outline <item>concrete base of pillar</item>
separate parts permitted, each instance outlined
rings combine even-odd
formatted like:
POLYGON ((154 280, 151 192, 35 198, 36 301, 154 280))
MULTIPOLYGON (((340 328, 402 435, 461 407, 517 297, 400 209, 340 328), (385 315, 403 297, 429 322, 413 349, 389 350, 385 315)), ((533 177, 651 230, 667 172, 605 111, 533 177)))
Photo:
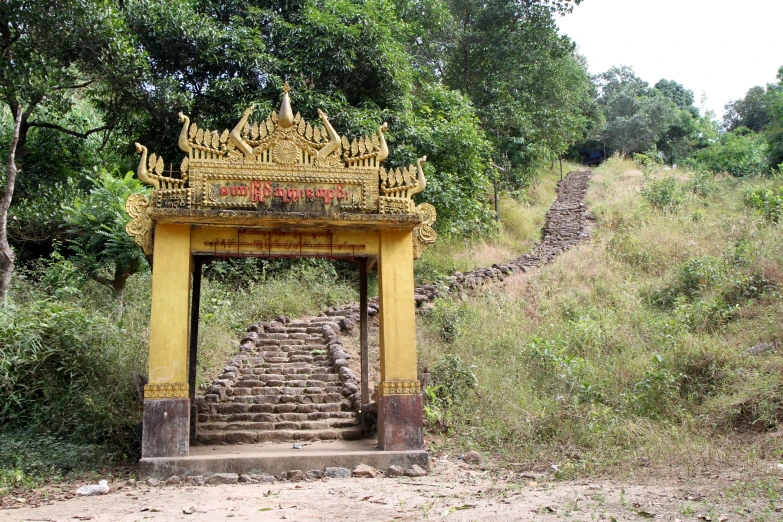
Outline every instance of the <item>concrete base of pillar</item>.
POLYGON ((190 410, 190 402, 188 398, 181 399, 157 399, 144 401, 142 448, 142 458, 169 457, 180 457, 187 456, 189 452, 190 410))
POLYGON ((378 401, 378 444, 380 449, 390 451, 419 450, 424 448, 423 431, 423 403, 421 394, 413 395, 391 395, 380 397, 378 401))

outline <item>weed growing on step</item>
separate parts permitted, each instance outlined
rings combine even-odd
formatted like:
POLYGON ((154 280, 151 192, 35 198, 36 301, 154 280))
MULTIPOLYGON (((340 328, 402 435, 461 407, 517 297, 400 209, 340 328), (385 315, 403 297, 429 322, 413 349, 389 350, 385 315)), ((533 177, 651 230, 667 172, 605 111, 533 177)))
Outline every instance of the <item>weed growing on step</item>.
POLYGON ((764 435, 779 429, 783 420, 783 354, 778 348, 753 357, 742 352, 762 342, 781 341, 780 318, 783 314, 783 230, 744 204, 745 186, 771 184, 768 180, 717 178, 698 182, 709 189, 687 190, 694 176, 679 171, 669 175, 681 189, 681 202, 662 213, 642 195, 642 188, 667 175, 659 172, 647 180, 627 162, 612 160, 597 170, 588 199, 598 221, 592 242, 578 247, 533 274, 507 279, 501 288, 473 295, 466 300, 450 299, 438 301, 435 310, 420 319, 420 358, 431 369, 446 353, 458 357, 476 375, 476 387, 440 410, 436 430, 450 435, 439 443, 464 449, 481 449, 514 462, 557 462, 562 478, 609 468, 632 472, 640 458, 653 463, 677 462, 686 469, 696 469, 709 461, 780 456, 783 452, 781 438, 764 435), (734 442, 740 433, 744 444, 734 442))

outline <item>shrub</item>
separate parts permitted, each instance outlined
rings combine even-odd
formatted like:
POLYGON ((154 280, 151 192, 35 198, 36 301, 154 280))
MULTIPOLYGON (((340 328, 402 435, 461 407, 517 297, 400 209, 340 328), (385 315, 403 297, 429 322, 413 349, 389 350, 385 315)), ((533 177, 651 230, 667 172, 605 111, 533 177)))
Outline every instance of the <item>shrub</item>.
POLYGON ((768 146, 764 137, 756 134, 745 128, 739 128, 731 132, 727 132, 720 136, 717 142, 706 148, 695 152, 689 162, 693 166, 701 167, 713 172, 725 172, 738 177, 766 172, 768 168, 768 146))
POLYGON ((645 153, 633 153, 633 159, 634 161, 644 173, 649 173, 653 172, 659 168, 663 167, 663 161, 656 147, 654 145, 653 148, 645 153))
POLYGON ((74 442, 59 437, 26 431, 0 432, 0 486, 35 485, 38 480, 50 480, 55 476, 99 468, 110 457, 100 445, 74 442))
POLYGON ((649 204, 659 211, 668 212, 672 212, 678 208, 685 199, 685 192, 679 182, 672 176, 664 176, 666 177, 651 180, 642 190, 642 194, 649 204))
POLYGON ((110 443, 128 448, 133 442, 134 427, 140 418, 140 405, 136 397, 131 375, 143 366, 143 361, 137 359, 133 351, 123 349, 126 344, 123 330, 97 314, 73 305, 42 299, 16 305, 10 304, 0 312, 0 394, 4 399, 0 408, 0 424, 4 429, 35 429, 55 435, 67 435, 88 442, 110 443))
POLYGON ((744 199, 746 205, 757 210, 766 220, 775 223, 779 223, 783 214, 783 186, 771 189, 761 188, 747 192, 744 199))
POLYGON ((653 355, 653 366, 646 371, 644 377, 635 383, 630 391, 624 394, 628 408, 635 414, 655 419, 682 415, 683 411, 680 406, 680 384, 684 376, 673 372, 663 364, 663 358, 659 355, 653 355))

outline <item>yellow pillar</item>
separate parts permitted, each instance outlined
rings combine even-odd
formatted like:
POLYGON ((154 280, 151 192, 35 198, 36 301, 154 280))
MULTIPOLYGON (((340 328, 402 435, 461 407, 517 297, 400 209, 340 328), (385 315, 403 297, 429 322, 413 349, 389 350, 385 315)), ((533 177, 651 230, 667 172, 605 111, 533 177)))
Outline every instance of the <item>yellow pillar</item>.
POLYGON ((413 243, 411 231, 397 231, 385 230, 380 232, 380 248, 378 260, 380 315, 380 359, 381 381, 378 388, 378 437, 379 447, 384 450, 411 450, 423 448, 422 401, 417 373, 416 329, 415 316, 413 266, 413 243))
POLYGON ((188 375, 188 343, 191 270, 190 241, 190 225, 180 225, 158 224, 155 229, 150 330, 149 371, 149 384, 180 383, 187 383, 188 375))
POLYGON ((145 386, 142 449, 142 458, 187 456, 189 452, 189 426, 190 410, 188 390, 188 350, 190 287, 191 280, 190 225, 157 224, 155 228, 150 329, 149 368, 149 383, 145 386))
POLYGON ((382 383, 396 383, 417 381, 416 327, 415 318, 412 237, 410 231, 382 231, 380 239, 380 253, 378 261, 378 283, 381 312, 379 333, 380 339, 381 379, 382 383))

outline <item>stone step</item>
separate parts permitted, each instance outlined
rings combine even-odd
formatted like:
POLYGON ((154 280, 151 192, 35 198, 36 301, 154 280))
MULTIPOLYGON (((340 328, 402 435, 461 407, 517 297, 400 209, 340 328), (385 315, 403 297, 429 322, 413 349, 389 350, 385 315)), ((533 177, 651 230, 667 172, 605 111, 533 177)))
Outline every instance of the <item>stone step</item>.
POLYGON ((330 393, 339 392, 341 388, 336 382, 329 382, 309 380, 286 380, 283 385, 273 384, 277 381, 269 381, 265 383, 260 381, 240 381, 236 383, 235 387, 227 389, 227 395, 232 396, 248 396, 279 394, 294 394, 303 393, 301 390, 289 391, 293 388, 299 388, 312 390, 304 393, 330 393), (319 391, 311 391, 315 389, 319 391))
POLYGON ((237 380, 237 386, 246 381, 259 381, 265 383, 272 380, 314 380, 326 382, 335 382, 339 381, 339 375, 334 371, 327 373, 317 373, 313 374, 307 373, 277 374, 267 374, 263 373, 264 369, 257 369, 250 373, 242 373, 237 380))
POLYGON ((268 442, 286 442, 328 440, 357 440, 363 438, 362 428, 337 428, 318 430, 284 430, 244 431, 227 431, 213 430, 198 433, 198 443, 211 445, 227 443, 232 444, 268 442))
MULTIPOLYGON (((253 397, 277 395, 323 395, 328 394, 341 393, 343 387, 335 386, 324 387, 322 386, 304 386, 305 381, 290 381, 284 386, 274 386, 247 388, 245 387, 239 387, 228 390, 227 397, 253 397)), ((237 401, 240 402, 248 402, 246 401, 237 401)))
POLYGON ((254 417, 258 414, 285 413, 313 413, 317 412, 328 413, 347 411, 351 411, 345 408, 342 402, 339 403, 299 403, 255 404, 243 405, 247 407, 234 409, 230 408, 234 403, 219 403, 226 406, 218 411, 216 403, 213 409, 207 410, 212 413, 203 412, 202 414, 206 414, 210 415, 210 419, 216 421, 262 421, 267 417, 254 417))
POLYGON ((226 402, 215 404, 216 413, 226 414, 235 413, 245 413, 253 411, 249 408, 254 405, 271 404, 320 404, 333 403, 340 404, 343 398, 341 393, 328 393, 330 394, 290 395, 262 395, 253 397, 253 403, 248 403, 241 401, 226 402))
MULTIPOLYGON (((200 423, 198 427, 199 432, 210 431, 258 431, 281 430, 318 430, 336 428, 349 428, 358 426, 358 420, 354 419, 328 419, 311 421, 305 420, 285 420, 277 419, 273 422, 212 422, 200 423)), ((306 414, 287 414, 293 416, 306 414)))
POLYGON ((308 409, 303 412, 298 410, 287 413, 249 413, 229 415, 225 415, 202 413, 198 415, 199 429, 203 426, 208 425, 239 423, 268 422, 293 421, 319 421, 333 419, 356 422, 356 413, 349 411, 326 411, 310 410, 308 409))

